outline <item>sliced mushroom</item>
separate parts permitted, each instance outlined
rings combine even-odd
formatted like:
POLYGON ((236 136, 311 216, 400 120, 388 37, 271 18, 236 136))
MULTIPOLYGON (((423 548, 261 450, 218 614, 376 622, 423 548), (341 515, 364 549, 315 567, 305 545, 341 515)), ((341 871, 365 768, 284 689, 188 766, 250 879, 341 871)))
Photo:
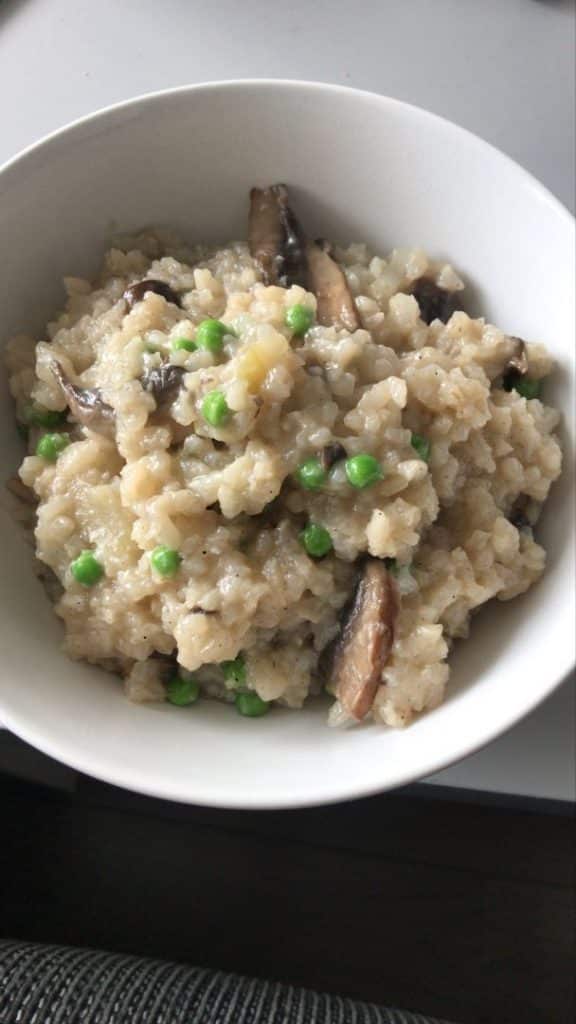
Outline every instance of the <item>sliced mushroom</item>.
POLYGON ((348 457, 345 448, 338 442, 332 442, 324 447, 321 452, 319 458, 322 466, 325 471, 327 471, 337 462, 348 457))
POLYGON ((519 382, 521 378, 526 376, 529 368, 525 342, 522 339, 515 337, 510 338, 514 343, 514 347, 513 352, 504 369, 502 375, 502 387, 507 391, 511 391, 519 382))
POLYGON ((288 192, 285 185, 277 184, 265 189, 253 188, 250 193, 249 240, 251 254, 261 267, 267 284, 277 284, 287 288, 294 284, 299 284, 306 288, 307 272, 305 246, 305 238, 297 219, 288 205, 288 192))
POLYGON ((513 390, 522 378, 526 376, 529 368, 525 342, 521 338, 515 337, 510 338, 514 343, 514 348, 511 356, 503 370, 502 377, 502 387, 507 391, 513 390))
POLYGON ((532 529, 533 523, 530 517, 530 506, 531 500, 526 494, 520 494, 514 503, 508 516, 509 521, 519 532, 528 528, 532 529))
POLYGON ((176 305, 180 306, 180 301, 179 297, 169 285, 164 282, 154 279, 147 279, 135 283, 129 286, 122 295, 127 304, 130 311, 138 302, 141 302, 145 297, 146 293, 151 292, 162 295, 167 301, 176 305))
POLYGON ((114 435, 115 415, 113 408, 103 400, 101 388, 81 388, 71 382, 56 359, 51 359, 49 365, 51 371, 59 383, 68 404, 71 413, 80 424, 99 433, 110 435, 114 435))
POLYGON ((446 323, 458 307, 457 292, 445 290, 428 278, 422 277, 415 282, 410 292, 416 299, 419 306, 421 319, 427 324, 432 323, 436 318, 446 323))
POLYGON ((170 404, 174 401, 182 385, 183 379, 187 371, 181 366, 165 363, 159 367, 153 368, 141 377, 140 381, 144 390, 153 395, 158 407, 170 404))
POLYGON ((526 375, 528 371, 528 361, 526 347, 526 343, 520 337, 511 337, 510 340, 514 342, 514 350, 508 362, 506 369, 515 371, 521 375, 526 375))
POLYGON ((353 331, 361 326, 357 310, 344 273, 342 269, 332 256, 329 244, 323 240, 308 243, 306 250, 308 265, 308 287, 317 297, 317 319, 320 324, 353 331))
POLYGON ((394 629, 398 608, 396 592, 392 577, 381 560, 370 558, 365 563, 351 604, 348 609, 334 652, 328 687, 336 695, 345 711, 358 721, 364 718, 372 706, 394 639, 394 629))
POLYGON ((329 244, 323 241, 308 242, 302 229, 288 202, 288 191, 285 185, 279 184, 265 189, 253 188, 250 193, 249 236, 251 254, 261 267, 267 284, 278 284, 284 287, 298 284, 314 292, 318 301, 317 318, 320 324, 355 331, 361 323, 344 273, 331 254, 329 244))

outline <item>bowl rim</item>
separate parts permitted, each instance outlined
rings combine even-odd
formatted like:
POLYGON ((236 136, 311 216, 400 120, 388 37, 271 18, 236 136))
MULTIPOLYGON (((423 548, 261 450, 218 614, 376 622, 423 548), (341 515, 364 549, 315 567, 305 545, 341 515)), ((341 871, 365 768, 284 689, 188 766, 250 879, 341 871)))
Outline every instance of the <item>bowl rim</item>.
POLYGON ((39 150, 80 128, 104 119, 108 116, 135 108, 142 104, 188 93, 230 90, 246 87, 268 90, 277 87, 281 90, 312 90, 369 99, 404 110, 411 116, 420 116, 448 127, 464 137, 479 150, 488 152, 521 174, 525 181, 567 221, 569 227, 575 228, 575 217, 561 200, 531 172, 495 145, 459 123, 416 104, 371 90, 316 80, 275 78, 242 78, 238 79, 217 79, 149 91, 115 103, 108 104, 62 125, 20 150, 0 165, 0 177, 39 150))
MULTIPOLYGON (((379 781, 376 773, 373 784, 359 784, 350 779, 346 783, 324 784, 308 796, 268 798, 255 793, 226 795, 222 797, 183 794, 167 781, 142 782, 128 764, 108 769, 105 764, 93 764, 90 756, 70 756, 59 749, 59 741, 46 736, 30 722, 22 721, 19 713, 0 708, 2 724, 36 749, 77 771, 105 782, 140 794, 180 803, 239 810, 273 810, 321 806, 371 796, 419 781, 472 755, 510 730, 539 706, 571 676, 575 661, 571 661, 561 674, 517 710, 483 728, 477 741, 455 741, 451 754, 447 758, 438 753, 413 770, 400 771, 392 781, 379 781)), ((6 174, 51 145, 59 142, 79 130, 124 112, 181 95, 229 91, 247 88, 268 91, 315 91, 367 100, 403 111, 409 116, 436 122, 462 138, 480 153, 487 154, 509 168, 547 204, 554 216, 563 220, 565 229, 574 233, 575 219, 565 205, 529 171, 497 147, 458 123, 418 105, 373 91, 320 81, 277 78, 243 78, 207 81, 151 91, 100 108, 77 118, 50 132, 12 156, 0 166, 0 200, 3 194, 2 181, 6 174)))

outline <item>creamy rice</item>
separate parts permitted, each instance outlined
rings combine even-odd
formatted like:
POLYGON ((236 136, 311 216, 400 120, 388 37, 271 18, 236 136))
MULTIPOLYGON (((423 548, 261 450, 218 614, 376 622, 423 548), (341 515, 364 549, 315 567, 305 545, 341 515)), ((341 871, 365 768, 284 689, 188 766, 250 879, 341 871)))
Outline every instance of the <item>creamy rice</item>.
MULTIPOLYGON (((453 638, 467 636, 472 611, 490 599, 509 600, 526 590, 544 571, 545 553, 531 531, 561 465, 556 410, 501 385, 519 343, 494 326, 456 311, 447 322, 424 323, 411 286, 424 276, 452 292, 463 286, 451 266, 433 262, 420 250, 397 250, 384 260, 359 244, 336 250, 363 326, 353 331, 316 324, 300 339, 285 326, 285 311, 296 303, 316 311, 316 296, 302 287, 266 286, 246 243, 232 243, 220 249, 187 248, 163 232, 151 232, 118 243, 107 255, 98 281, 66 278, 67 304, 41 341, 20 335, 8 344, 7 362, 19 420, 25 421, 30 401, 49 410, 66 410, 67 399, 50 366, 55 358, 70 381, 82 388, 97 388, 113 413, 113 428, 106 433, 78 424, 70 413, 63 427, 72 439, 54 463, 34 454, 41 431, 32 425, 19 479, 37 497, 36 554, 61 582, 55 608, 64 624, 66 653, 123 675, 130 700, 164 700, 166 678, 177 660, 184 675, 194 673, 206 695, 234 700, 219 665, 242 654, 246 664, 246 686, 264 699, 297 709, 326 685, 322 653, 338 635, 362 556, 389 560, 398 602, 393 640, 369 715, 382 723, 398 727, 442 701, 449 675, 448 654, 453 638), (351 488, 340 460, 318 491, 305 491, 293 477, 299 465, 336 440, 350 457, 368 452, 383 466, 384 478, 364 490, 351 488), (221 354, 171 349, 174 338, 194 338, 199 322, 216 317, 231 327, 221 354), (186 370, 172 406, 160 408, 142 380, 167 361, 186 370), (298 537, 310 519, 328 529, 334 549, 322 559, 310 557, 298 537), (84 587, 72 576, 70 565, 85 548, 93 550, 105 573, 96 586, 84 587), (179 295, 180 307, 151 290, 129 310, 122 293, 142 278, 165 282, 179 295), (209 426, 200 411, 204 395, 215 388, 224 393, 231 413, 221 427, 209 426), (159 544, 178 551, 182 559, 176 575, 165 579, 152 569, 150 554, 159 544), (430 442, 430 461, 421 458, 411 443, 415 433, 430 442)), ((541 344, 525 345, 528 378, 539 381, 551 371, 551 360, 541 344)), ((330 715, 334 724, 348 719, 337 700, 330 715)))

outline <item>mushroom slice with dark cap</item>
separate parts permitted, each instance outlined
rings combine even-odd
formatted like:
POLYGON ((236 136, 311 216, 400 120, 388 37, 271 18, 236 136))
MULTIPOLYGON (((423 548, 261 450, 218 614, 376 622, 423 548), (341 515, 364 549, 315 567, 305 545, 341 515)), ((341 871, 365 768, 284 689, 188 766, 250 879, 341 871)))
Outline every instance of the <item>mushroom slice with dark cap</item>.
POLYGON ((102 397, 101 388, 81 388, 71 382, 57 360, 53 358, 49 363, 49 367, 59 384, 68 404, 70 411, 77 422, 96 432, 110 436, 114 434, 115 420, 115 414, 113 409, 102 397))
POLYGON ((152 292, 161 295, 168 302, 180 306, 180 301, 178 296, 170 286, 164 282, 154 279, 146 279, 141 281, 133 283, 124 291, 123 296, 130 311, 138 302, 142 302, 148 292, 152 292))
POLYGON ((184 376, 187 372, 185 368, 172 364, 166 363, 149 371, 140 378, 143 389, 154 397, 158 407, 170 404, 175 400, 182 386, 184 376))
POLYGON ((508 517, 509 522, 519 531, 532 528, 534 524, 535 516, 530 514, 531 508, 531 499, 525 494, 520 494, 511 507, 508 517))
POLYGON ((510 391, 519 380, 527 375, 528 371, 528 361, 525 342, 520 338, 511 336, 514 346, 512 354, 503 370, 502 377, 502 385, 506 391, 510 391))
POLYGON ((457 292, 442 288, 429 278, 421 277, 414 282, 411 291, 419 306, 421 319, 427 324, 431 324, 434 320, 438 319, 446 323, 458 307, 457 292))
POLYGON ((355 304, 343 270, 331 254, 330 244, 323 240, 308 243, 306 250, 308 265, 308 287, 317 297, 317 321, 324 326, 332 326, 350 331, 356 330, 361 326, 355 304))
POLYGON ((506 369, 515 371, 521 375, 527 374, 528 370, 528 361, 526 349, 526 344, 521 338, 512 336, 510 339, 514 344, 513 352, 507 364, 506 369))
MULTIPOLYGON (((81 388, 71 383, 57 360, 52 359, 49 365, 65 396, 71 413, 80 424, 102 434, 113 436, 115 423, 115 413, 112 407, 103 400, 100 388, 81 388)), ((169 405, 174 401, 181 387, 186 369, 169 363, 151 370, 139 379, 143 389, 154 397, 158 407, 169 405)))
POLYGON ((334 693, 347 713, 358 721, 364 718, 372 706, 394 639, 394 629, 398 608, 398 604, 394 582, 383 561, 369 557, 365 562, 351 603, 347 610, 334 651, 328 684, 330 691, 334 693))
POLYGON ((251 254, 261 267, 267 284, 277 284, 286 288, 297 283, 317 296, 317 320, 321 325, 354 330, 361 326, 356 308, 344 272, 332 256, 328 242, 309 242, 288 203, 288 191, 285 185, 277 184, 264 189, 253 188, 250 193, 249 236, 251 254))
POLYGON ((264 189, 254 188, 250 191, 249 241, 251 253, 262 269, 266 284, 276 284, 287 288, 294 284, 299 284, 306 288, 307 270, 305 248, 305 238, 297 219, 288 204, 288 192, 285 185, 277 184, 264 189))

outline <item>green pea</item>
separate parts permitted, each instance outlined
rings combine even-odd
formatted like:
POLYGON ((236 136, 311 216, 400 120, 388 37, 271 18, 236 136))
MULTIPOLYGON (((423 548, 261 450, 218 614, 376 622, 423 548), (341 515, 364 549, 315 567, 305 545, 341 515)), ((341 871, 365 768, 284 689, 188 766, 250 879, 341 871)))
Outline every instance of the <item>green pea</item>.
POLYGON ((524 377, 517 382, 514 386, 516 391, 523 397, 529 400, 539 398, 541 393, 541 382, 527 377, 524 377))
POLYGON ((431 443, 424 437, 415 433, 412 433, 411 440, 411 445, 420 458, 425 462, 429 461, 431 450, 431 443))
POLYGON ((184 679, 179 674, 170 679, 166 686, 166 694, 168 701, 177 706, 184 706, 192 704, 196 702, 200 695, 200 686, 197 680, 193 678, 184 679))
POLYGON ((307 527, 299 533, 299 539, 306 551, 311 557, 318 558, 324 557, 333 547, 331 536, 327 529, 320 525, 315 523, 309 523, 307 527))
POLYGON ((534 379, 522 374, 515 370, 512 370, 506 374, 503 380, 503 386, 506 391, 516 390, 521 396, 527 399, 534 399, 540 397, 541 391, 541 381, 534 379))
POLYGON ((190 352, 196 351, 198 346, 194 340, 183 337, 172 340, 171 347, 173 351, 177 351, 182 350, 190 352))
POLYGON ((159 545, 150 553, 150 561, 153 568, 158 574, 164 577, 171 577, 176 574, 182 561, 182 557, 177 550, 171 549, 163 545, 159 545))
POLYGON ((225 681, 231 685, 231 688, 236 688, 242 686, 246 683, 247 675, 245 660, 240 654, 235 659, 222 662, 221 666, 225 681))
POLYGON ((24 418, 30 425, 50 429, 58 426, 66 420, 67 410, 60 411, 48 409, 38 403, 31 403, 24 408, 24 418))
POLYGON ((238 712, 245 717, 261 717, 269 711, 270 704, 263 700, 254 692, 248 692, 246 693, 238 693, 235 699, 235 705, 238 712))
POLYGON ((74 579, 84 587, 91 587, 98 583, 104 574, 104 569, 102 565, 96 558, 94 554, 89 548, 82 551, 78 557, 72 562, 70 568, 74 579))
POLYGON ((345 465, 345 470, 348 481, 354 488, 361 489, 370 486, 382 479, 384 475, 383 470, 380 464, 372 455, 366 454, 359 454, 346 460, 345 465))
POLYGON ((320 488, 326 480, 328 475, 326 471, 317 457, 313 457, 301 463, 296 472, 296 478, 301 487, 307 490, 316 490, 320 488))
POLYGON ((43 435, 39 440, 36 449, 36 455, 50 462, 55 462, 62 451, 69 445, 70 439, 67 434, 55 433, 43 435))
POLYGON ((195 340, 198 347, 209 351, 216 356, 222 351, 224 335, 233 333, 232 329, 220 321, 213 319, 206 319, 199 324, 196 332, 196 336, 195 340))
POLYGON ((308 331, 312 324, 314 319, 314 314, 309 308, 302 304, 295 304, 287 309, 285 315, 285 323, 295 336, 299 336, 303 335, 308 331))
POLYGON ((211 426, 218 427, 222 425, 228 417, 230 412, 225 395, 220 390, 213 390, 206 395, 202 403, 201 411, 204 418, 211 426))
POLYGON ((393 576, 397 577, 399 574, 399 568, 397 560, 394 558, 385 558, 384 561, 386 568, 393 576))

